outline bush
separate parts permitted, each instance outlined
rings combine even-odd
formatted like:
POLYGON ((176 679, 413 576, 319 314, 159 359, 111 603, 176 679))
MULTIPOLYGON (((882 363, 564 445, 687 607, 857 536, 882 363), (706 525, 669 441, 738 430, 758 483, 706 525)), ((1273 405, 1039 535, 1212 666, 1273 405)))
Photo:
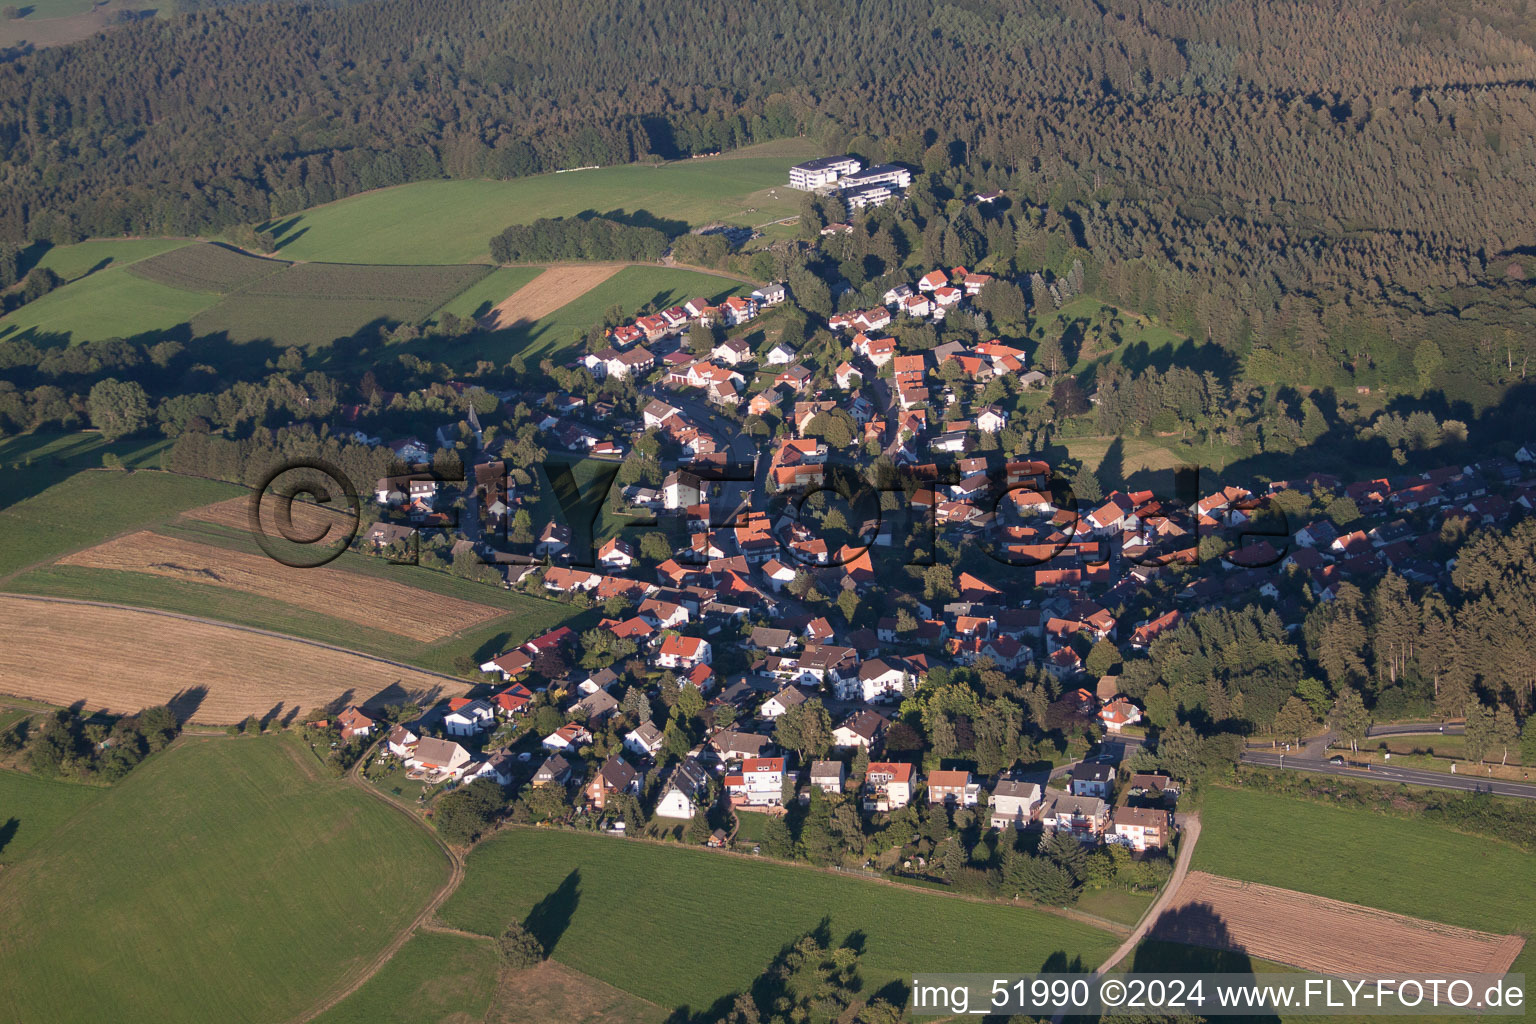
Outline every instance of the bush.
POLYGON ((524 969, 535 966, 546 958, 546 953, 540 941, 520 923, 512 922, 496 941, 496 950, 503 963, 513 969, 524 969))

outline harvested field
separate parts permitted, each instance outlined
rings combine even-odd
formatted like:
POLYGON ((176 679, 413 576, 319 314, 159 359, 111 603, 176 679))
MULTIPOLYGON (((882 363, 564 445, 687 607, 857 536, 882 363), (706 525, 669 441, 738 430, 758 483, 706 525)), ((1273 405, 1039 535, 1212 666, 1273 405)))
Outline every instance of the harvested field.
POLYGON ((463 695, 469 687, 443 677, 361 655, 244 629, 145 611, 0 596, 0 618, 6 623, 7 643, 0 647, 0 691, 65 707, 80 702, 86 709, 130 712, 168 702, 194 721, 215 724, 235 723, 251 715, 288 719, 336 701, 385 703, 463 695))
POLYGON ((557 310, 608 279, 622 269, 622 264, 594 264, 551 267, 495 306, 486 318, 486 326, 492 330, 507 329, 517 324, 535 321, 557 310))
POLYGON ((215 243, 200 243, 163 253, 132 265, 130 273, 168 286, 191 291, 227 294, 290 266, 286 261, 265 259, 249 255, 229 247, 215 243))
POLYGON ((426 642, 438 640, 503 613, 495 608, 329 567, 294 569, 262 555, 203 544, 140 530, 68 556, 57 564, 143 573, 221 586, 270 598, 289 605, 426 642))
POLYGON ((1439 975, 1459 973, 1503 973, 1509 970, 1525 942, 1520 936, 1500 935, 1443 924, 1279 888, 1192 871, 1150 932, 1155 939, 1243 952, 1267 960, 1334 975, 1439 975))

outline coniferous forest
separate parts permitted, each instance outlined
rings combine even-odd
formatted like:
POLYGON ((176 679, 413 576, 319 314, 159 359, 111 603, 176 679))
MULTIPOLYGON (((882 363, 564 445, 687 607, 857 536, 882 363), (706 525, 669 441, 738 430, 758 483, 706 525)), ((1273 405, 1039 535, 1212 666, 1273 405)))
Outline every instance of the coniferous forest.
POLYGON ((1090 290, 1245 354, 1249 379, 1330 385, 1406 376, 1420 339, 1434 337, 1446 394, 1484 402, 1528 372, 1536 259, 1536 11, 1519 4, 1060 1, 1024 6, 1000 1, 738 5, 711 0, 638 3, 380 0, 350 5, 265 4, 219 7, 139 22, 69 47, 44 50, 0 65, 0 244, 131 234, 187 234, 265 222, 361 190, 426 178, 515 177, 566 167, 678 157, 800 133, 874 161, 899 160, 928 173, 939 196, 1003 187, 1027 201, 1036 217, 1005 240, 974 218, 956 230, 1063 263, 1090 254, 1090 290))

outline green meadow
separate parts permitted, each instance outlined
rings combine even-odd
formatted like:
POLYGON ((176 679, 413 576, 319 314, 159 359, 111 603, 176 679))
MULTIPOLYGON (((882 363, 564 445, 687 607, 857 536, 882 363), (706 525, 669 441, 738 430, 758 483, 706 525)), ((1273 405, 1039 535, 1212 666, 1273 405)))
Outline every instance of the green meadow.
POLYGON ((131 337, 146 333, 168 331, 218 302, 219 296, 212 293, 185 291, 128 274, 126 267, 112 265, 63 286, 11 312, 0 321, 0 342, 11 336, 26 335, 33 338, 62 337, 71 343, 131 337))
POLYGON ((292 734, 254 738, 183 738, 52 829, 0 874, 0 910, 7 923, 0 935, 0 1019, 20 1021, 268 1022, 296 1017, 369 961, 409 922, 448 876, 446 861, 422 828, 348 783, 323 775, 313 757, 292 734))
MULTIPOLYGON (((14 864, 75 815, 93 804, 106 791, 96 787, 42 778, 14 771, 0 770, 0 865, 14 864)), ((32 713, 7 709, 0 717, 0 727, 7 727, 32 713)))
POLYGON ((445 313, 451 313, 462 318, 477 318, 487 315, 492 308, 540 275, 545 268, 533 266, 517 266, 513 267, 499 267, 439 307, 435 312, 438 319, 445 313))
POLYGON ((496 988, 500 965, 491 941, 450 933, 420 930, 362 987, 316 1019, 316 1024, 431 1024, 485 1019, 496 988))
POLYGON ((1032 971, 1043 965, 1097 964, 1118 944, 1115 936, 1072 920, 1027 908, 972 902, 911 889, 709 851, 525 827, 505 831, 478 845, 468 857, 466 878, 439 913, 448 924, 484 935, 499 934, 509 921, 528 919, 528 927, 543 938, 556 961, 664 1007, 688 1006, 695 1014, 750 986, 780 950, 826 920, 833 942, 853 937, 864 944, 861 971, 868 992, 910 977, 914 971, 1032 971))
POLYGON ((812 154, 812 146, 798 147, 781 142, 765 144, 777 155, 759 155, 756 147, 720 157, 683 161, 659 166, 626 165, 500 181, 444 180, 413 183, 351 197, 267 225, 279 238, 278 255, 286 259, 368 263, 425 264, 475 263, 487 260, 490 237, 510 224, 530 222, 542 217, 572 216, 585 211, 635 213, 697 225, 718 221, 755 225, 798 214, 801 194, 786 188, 788 164, 812 154))

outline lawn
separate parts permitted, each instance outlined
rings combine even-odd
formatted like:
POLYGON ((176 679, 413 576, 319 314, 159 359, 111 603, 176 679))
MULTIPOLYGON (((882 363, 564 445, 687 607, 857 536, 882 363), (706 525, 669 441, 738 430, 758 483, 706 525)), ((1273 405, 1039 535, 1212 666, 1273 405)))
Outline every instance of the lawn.
POLYGON ((439 913, 448 924, 483 934, 498 934, 508 921, 528 918, 530 928, 550 941, 556 961, 665 1007, 688 1005, 695 1013, 751 985, 781 948, 828 919, 831 937, 840 943, 854 933, 864 944, 861 971, 870 992, 920 971, 1032 971, 1046 962, 1097 964, 1117 943, 1116 937, 1077 922, 1025 908, 979 903, 806 869, 712 852, 550 830, 512 829, 482 843, 469 856, 465 881, 439 913))
POLYGON ((801 194, 786 188, 788 165, 815 153, 811 143, 799 148, 783 140, 766 145, 776 155, 755 155, 756 148, 717 158, 682 161, 661 166, 627 165, 501 181, 467 180, 420 182, 366 193, 315 208, 268 226, 279 237, 279 255, 286 259, 406 264, 478 262, 487 259, 490 237, 508 225, 547 217, 570 216, 586 211, 636 213, 697 226, 716 221, 755 225, 798 214, 801 194))
POLYGON ((0 342, 11 337, 26 337, 34 342, 54 337, 72 344, 116 338, 129 338, 146 333, 164 331, 185 323, 218 301, 217 295, 174 288, 130 274, 125 266, 112 265, 63 286, 23 306, 0 319, 0 342))
MULTIPOLYGON (((96 787, 35 777, 20 772, 0 770, 0 865, 14 864, 55 830, 85 808, 91 806, 105 791, 96 787)), ((6 712, 3 723, 8 726, 28 712, 16 715, 6 712)))
POLYGON ((497 984, 500 965, 491 941, 449 933, 420 930, 363 987, 314 1020, 319 1024, 433 1024, 484 1019, 497 984))
POLYGON ((544 267, 499 267, 439 307, 435 312, 439 320, 444 313, 452 313, 462 318, 479 318, 489 313, 492 308, 540 275, 544 267))
POLYGON ((294 736, 186 739, 146 762, 85 810, 51 831, 26 856, 0 874, 0 910, 8 923, 0 938, 0 1018, 21 1021, 275 1021, 297 1016, 368 961, 412 918, 447 877, 447 864, 422 829, 343 781, 324 776, 294 736))
MULTIPOLYGON (((16 483, 27 496, 0 510, 0 577, 100 541, 121 532, 163 520, 180 511, 235 496, 244 489, 229 484, 154 471, 124 472, 103 470, 77 472, 57 482, 31 474, 45 472, 47 467, 0 471, 0 484, 16 483)), ((0 461, 9 457, 0 448, 0 461)))
POLYGON ((1077 909, 1112 921, 1133 926, 1138 923, 1155 899, 1157 893, 1147 892, 1132 892, 1120 887, 1113 887, 1098 890, 1086 889, 1076 904, 1077 909))
MULTIPOLYGON (((1530 854, 1491 839, 1465 835, 1442 826, 1247 789, 1213 788, 1206 793, 1201 813, 1202 833, 1191 867, 1219 875, 1291 889, 1407 915, 1498 933, 1529 933, 1536 918, 1536 876, 1530 854)), ((1529 942, 1514 965, 1514 971, 1536 972, 1536 951, 1529 942)))
POLYGON ((619 306, 630 316, 645 306, 659 310, 697 296, 717 301, 733 294, 749 294, 752 286, 735 280, 707 273, 646 265, 629 266, 558 310, 534 322, 491 333, 482 333, 452 343, 452 352, 444 353, 437 342, 422 346, 418 354, 428 358, 463 361, 478 358, 504 363, 514 355, 521 355, 530 367, 546 355, 559 361, 575 352, 592 325, 601 321, 610 307, 619 306))

